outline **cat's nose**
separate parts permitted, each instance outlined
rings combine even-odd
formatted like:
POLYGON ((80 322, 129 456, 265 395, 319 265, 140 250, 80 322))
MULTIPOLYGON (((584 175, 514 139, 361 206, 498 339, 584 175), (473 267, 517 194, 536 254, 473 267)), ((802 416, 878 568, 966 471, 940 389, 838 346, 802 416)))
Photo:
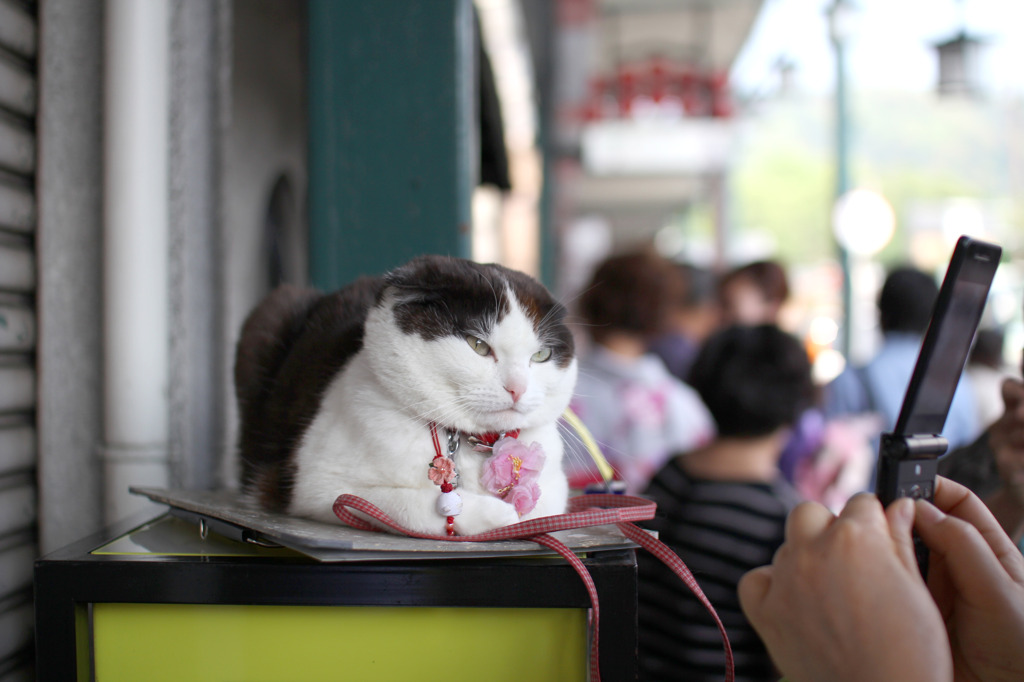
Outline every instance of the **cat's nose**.
POLYGON ((523 372, 517 369, 507 373, 503 378, 503 384, 504 388, 511 397, 514 405, 518 403, 525 393, 529 384, 528 379, 523 372))

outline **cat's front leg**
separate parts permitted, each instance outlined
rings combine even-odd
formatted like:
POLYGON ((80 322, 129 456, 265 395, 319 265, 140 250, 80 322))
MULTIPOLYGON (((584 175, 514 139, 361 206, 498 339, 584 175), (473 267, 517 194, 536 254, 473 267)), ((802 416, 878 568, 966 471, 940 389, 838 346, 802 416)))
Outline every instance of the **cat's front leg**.
MULTIPOLYGON (((397 525, 410 531, 434 535, 444 535, 446 531, 446 519, 437 512, 438 489, 399 488, 388 486, 365 486, 353 485, 346 488, 344 492, 360 497, 377 507, 397 525)), ((334 499, 341 492, 333 492, 330 503, 321 503, 314 508, 304 509, 294 508, 293 513, 326 521, 338 521, 331 508, 334 499)), ((357 516, 380 526, 382 530, 388 530, 382 523, 361 512, 349 509, 357 516)))
POLYGON ((455 527, 458 535, 474 535, 516 523, 521 519, 512 505, 494 496, 460 490, 463 506, 461 514, 455 517, 455 527))
POLYGON ((561 470, 560 464, 557 459, 554 463, 549 463, 542 472, 539 481, 541 493, 534 508, 522 516, 522 520, 530 520, 538 518, 562 514, 566 512, 568 503, 569 491, 567 478, 561 470))
MULTIPOLYGON (((372 486, 359 488, 352 491, 378 507, 394 521, 404 528, 417 532, 438 535, 446 535, 446 518, 438 509, 439 489, 409 489, 372 486)), ((511 505, 494 496, 458 490, 462 503, 462 511, 453 518, 456 531, 459 535, 473 535, 518 522, 519 516, 511 505)), ((365 514, 355 513, 365 519, 365 514)))

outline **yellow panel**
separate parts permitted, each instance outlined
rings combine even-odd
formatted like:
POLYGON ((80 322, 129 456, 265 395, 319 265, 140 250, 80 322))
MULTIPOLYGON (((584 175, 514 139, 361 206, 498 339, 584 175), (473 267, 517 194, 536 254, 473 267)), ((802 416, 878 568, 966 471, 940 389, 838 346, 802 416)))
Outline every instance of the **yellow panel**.
POLYGON ((586 675, 587 627, 584 609, 526 609, 184 605, 150 604, 95 604, 93 613, 95 669, 98 682, 146 679, 150 682, 213 681, 279 682, 289 680, 308 682, 347 680, 451 682, 470 680, 529 682, 584 680, 586 675))

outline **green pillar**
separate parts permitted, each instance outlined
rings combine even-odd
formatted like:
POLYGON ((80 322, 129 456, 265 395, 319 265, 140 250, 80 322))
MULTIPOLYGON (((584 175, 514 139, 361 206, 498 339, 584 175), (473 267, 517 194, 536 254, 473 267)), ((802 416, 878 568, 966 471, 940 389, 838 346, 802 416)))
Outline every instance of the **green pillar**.
POLYGON ((309 174, 310 266, 312 284, 323 289, 336 288, 363 274, 379 274, 421 253, 437 253, 468 257, 471 196, 477 173, 474 67, 471 0, 375 0, 371 2, 309 0, 309 95, 310 127, 309 174))
MULTIPOLYGON (((836 64, 835 116, 836 124, 836 201, 851 189, 849 148, 850 136, 850 114, 849 109, 846 58, 846 46, 840 41, 833 41, 836 64)), ((838 255, 843 276, 842 291, 843 310, 842 341, 842 351, 848 360, 850 359, 853 332, 852 299, 852 279, 850 255, 846 248, 839 244, 838 255)))
MULTIPOLYGON (((835 201, 851 189, 849 152, 850 132, 846 54, 847 45, 857 10, 850 0, 834 0, 826 10, 829 26, 829 34, 835 57, 835 132, 836 186, 835 201)), ((843 245, 837 244, 839 260, 843 276, 843 318, 841 342, 843 353, 849 361, 853 334, 851 262, 850 255, 843 245)))

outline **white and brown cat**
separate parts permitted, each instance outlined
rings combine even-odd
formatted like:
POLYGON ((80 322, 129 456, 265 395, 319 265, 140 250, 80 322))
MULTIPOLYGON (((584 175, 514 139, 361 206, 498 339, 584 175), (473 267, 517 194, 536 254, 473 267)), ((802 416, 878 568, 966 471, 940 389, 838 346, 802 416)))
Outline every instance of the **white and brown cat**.
POLYGON ((439 487, 431 477, 431 463, 437 455, 430 427, 434 424, 447 455, 448 434, 461 445, 453 457, 462 512, 453 518, 458 535, 474 534, 527 519, 563 512, 569 491, 562 467, 562 444, 557 424, 573 393, 577 368, 572 336, 565 324, 565 310, 542 285, 521 272, 449 257, 422 256, 380 278, 364 278, 333 294, 287 286, 275 290, 247 319, 237 348, 235 379, 241 419, 240 438, 243 491, 264 508, 321 520, 336 521, 331 507, 339 493, 350 493, 367 499, 408 529, 443 535, 447 519, 438 508, 439 487), (540 445, 544 464, 534 476, 534 506, 523 515, 507 495, 492 493, 481 479, 490 453, 471 446, 473 436, 517 432, 519 443, 540 445))

